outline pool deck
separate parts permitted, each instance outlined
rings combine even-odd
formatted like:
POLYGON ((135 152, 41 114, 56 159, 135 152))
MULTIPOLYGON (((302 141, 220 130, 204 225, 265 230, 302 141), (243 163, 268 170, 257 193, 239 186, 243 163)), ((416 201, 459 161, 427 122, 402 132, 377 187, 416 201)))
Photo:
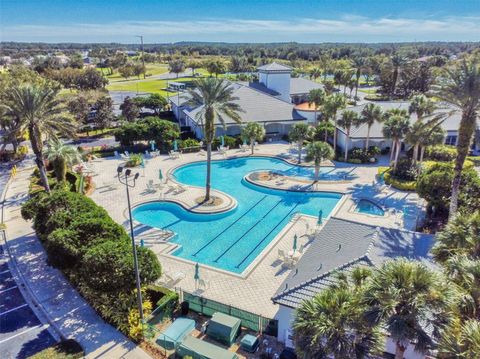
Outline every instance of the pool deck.
MULTIPOLYGON (((198 289, 194 280, 194 266, 192 262, 167 254, 174 248, 167 240, 170 234, 135 222, 136 240, 141 240, 157 254, 165 272, 172 276, 180 275, 184 277, 173 285, 189 292, 193 292, 211 299, 268 317, 273 318, 278 310, 278 306, 273 304, 270 299, 287 276, 289 270, 282 269, 281 263, 277 257, 278 250, 282 249, 287 252, 291 250, 293 237, 296 233, 299 237, 298 246, 305 244, 308 251, 308 237, 304 235, 316 225, 316 218, 308 216, 297 216, 288 223, 255 261, 240 275, 206 266, 200 265, 200 276, 207 284, 205 288, 198 289)), ((383 192, 377 192, 372 184, 379 165, 356 165, 336 162, 336 168, 340 168, 349 173, 349 180, 336 182, 328 181, 315 184, 315 190, 345 193, 331 215, 337 217, 380 226, 394 228, 414 229, 418 217, 414 215, 403 218, 402 212, 403 208, 410 208, 412 212, 421 213, 422 206, 416 194, 388 189, 383 192), (366 215, 354 212, 355 202, 362 198, 368 198, 386 209, 387 214, 383 217, 366 215)), ((137 204, 158 200, 174 201, 193 211, 209 211, 213 208, 199 207, 194 200, 204 194, 204 188, 185 186, 188 190, 176 195, 166 187, 154 193, 146 191, 148 179, 158 183, 158 172, 161 168, 165 176, 177 166, 197 161, 203 161, 207 158, 194 152, 174 160, 165 155, 147 160, 145 168, 134 169, 140 173, 136 187, 130 192, 132 203, 137 204)), ((123 186, 116 186, 116 168, 124 162, 119 159, 108 158, 95 160, 91 164, 97 174, 93 177, 96 187, 90 198, 108 210, 113 219, 126 226, 128 225, 126 206, 125 190, 123 186)), ((261 145, 254 155, 280 157, 292 163, 296 163, 296 154, 290 152, 288 143, 270 143, 261 145)), ((227 210, 235 204, 228 195, 212 190, 213 195, 222 197, 223 202, 220 206, 214 207, 214 211, 227 210)), ((250 156, 250 151, 229 150, 226 157, 250 156)), ((281 188, 286 189, 299 184, 287 181, 281 188)), ((212 159, 224 159, 224 156, 214 152, 212 159)), ((313 184, 304 183, 308 187, 313 184)))

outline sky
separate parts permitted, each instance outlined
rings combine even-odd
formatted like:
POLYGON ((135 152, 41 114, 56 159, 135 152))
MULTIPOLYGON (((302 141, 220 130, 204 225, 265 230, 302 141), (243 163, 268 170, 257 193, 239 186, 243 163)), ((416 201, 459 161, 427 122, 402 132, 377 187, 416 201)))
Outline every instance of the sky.
POLYGON ((107 0, 0 0, 0 41, 50 42, 109 42, 132 43, 139 41, 134 35, 143 35, 145 43, 166 43, 182 41, 259 42, 287 42, 291 41, 307 43, 336 42, 388 42, 421 41, 480 41, 480 0, 262 0, 107 0))

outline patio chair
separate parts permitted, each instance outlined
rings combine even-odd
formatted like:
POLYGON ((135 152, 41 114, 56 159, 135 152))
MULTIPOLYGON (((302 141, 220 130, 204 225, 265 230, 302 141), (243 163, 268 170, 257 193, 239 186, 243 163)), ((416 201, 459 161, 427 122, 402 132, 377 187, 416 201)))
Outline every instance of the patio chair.
POLYGON ((207 290, 209 286, 209 282, 203 279, 199 279, 198 282, 198 289, 203 288, 203 290, 207 290))
POLYGON ((184 185, 178 184, 177 185, 176 193, 178 194, 179 193, 185 192, 187 190, 186 187, 182 186, 184 185))
POLYGON ((205 150, 204 150, 202 147, 198 153, 198 155, 205 156, 207 154, 205 150))
POLYGON ((114 151, 114 157, 118 158, 119 156, 119 152, 118 151, 114 151))
POLYGON ((130 155, 129 151, 124 151, 124 154, 128 157, 130 157, 130 155))
POLYGON ((292 257, 295 261, 298 261, 303 253, 304 251, 304 245, 302 244, 294 253, 292 257))
POLYGON ((285 262, 286 256, 285 251, 281 249, 278 249, 278 254, 277 259, 282 260, 280 261, 285 262))
POLYGON ((171 273, 165 272, 164 275, 165 279, 164 283, 166 287, 172 287, 180 281, 186 277, 185 273, 184 273, 180 271, 176 271, 178 272, 171 273))
POLYGON ((148 150, 145 150, 145 156, 147 157, 151 157, 151 156, 148 150))
POLYGON ((287 256, 283 262, 282 264, 282 268, 289 269, 293 268, 296 262, 294 259, 287 256))
POLYGON ((149 180, 147 183, 147 192, 151 193, 155 193, 157 190, 154 185, 153 180, 149 180))
POLYGON ((124 161, 128 161, 130 160, 129 156, 128 156, 124 154, 120 154, 121 159, 126 160, 124 161))

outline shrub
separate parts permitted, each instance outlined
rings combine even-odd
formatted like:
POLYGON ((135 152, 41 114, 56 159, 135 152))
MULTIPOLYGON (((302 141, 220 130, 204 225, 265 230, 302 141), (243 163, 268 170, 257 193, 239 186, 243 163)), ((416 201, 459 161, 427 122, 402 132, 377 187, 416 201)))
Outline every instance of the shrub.
MULTIPOLYGON (((237 145, 237 141, 234 137, 228 136, 224 136, 224 145, 229 147, 231 148, 235 148, 237 145)), ((212 149, 215 149, 221 146, 221 138, 219 137, 217 137, 213 140, 212 145, 212 149)))
POLYGON ((83 349, 78 342, 72 339, 68 339, 60 342, 56 344, 49 348, 43 350, 39 352, 34 355, 29 357, 31 359, 79 359, 84 357, 84 353, 83 349))
POLYGON ((349 158, 347 162, 349 163, 356 164, 361 164, 362 162, 362 160, 354 158, 349 158))
POLYGON ((362 148, 355 147, 350 150, 349 151, 349 159, 353 159, 361 161, 359 162, 350 162, 353 163, 369 163, 371 158, 373 158, 380 153, 380 149, 378 147, 374 146, 370 146, 368 150, 366 150, 362 148))
POLYGON ((188 138, 180 142, 179 146, 182 150, 183 149, 191 147, 199 147, 199 141, 195 139, 191 138, 188 138))
POLYGON ((390 172, 385 172, 384 177, 385 183, 391 185, 395 188, 404 191, 415 191, 416 187, 416 181, 412 181, 399 179, 393 176, 392 176, 390 172))
POLYGON ((425 158, 436 161, 448 162, 452 161, 456 158, 457 154, 457 150, 455 146, 443 145, 439 145, 435 146, 430 146, 426 148, 425 153, 425 158))
POLYGON ((134 167, 138 166, 142 163, 143 157, 141 154, 132 154, 129 159, 126 163, 125 166, 128 167, 134 167))
POLYGON ((418 175, 418 167, 413 163, 411 159, 407 158, 401 158, 397 163, 397 167, 395 171, 392 173, 396 179, 407 181, 415 181, 418 175))

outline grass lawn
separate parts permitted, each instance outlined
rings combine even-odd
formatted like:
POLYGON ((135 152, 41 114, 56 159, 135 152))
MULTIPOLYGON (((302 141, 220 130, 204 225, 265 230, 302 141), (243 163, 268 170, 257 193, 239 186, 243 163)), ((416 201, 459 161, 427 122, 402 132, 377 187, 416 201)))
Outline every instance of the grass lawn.
POLYGON ((377 90, 376 89, 366 88, 359 88, 358 91, 360 91, 364 93, 371 94, 376 94, 377 90))
POLYGON ((167 82, 172 81, 184 82, 188 82, 193 81, 194 78, 190 77, 180 77, 177 79, 168 80, 156 79, 148 79, 148 77, 146 81, 131 81, 115 82, 108 85, 107 89, 111 91, 127 91, 151 93, 158 93, 165 97, 174 95, 177 93, 173 92, 165 91, 167 87, 167 82))
MULTIPOLYGON (((146 64, 147 74, 147 79, 148 77, 149 76, 153 76, 163 74, 168 72, 168 65, 166 64, 146 64)), ((117 72, 115 72, 111 75, 106 75, 110 70, 105 68, 101 68, 97 70, 101 71, 106 76, 110 83, 120 81, 127 81, 117 72)), ((139 78, 135 77, 131 77, 130 79, 132 80, 136 80, 139 78)), ((143 79, 143 76, 140 76, 140 79, 143 79)))

